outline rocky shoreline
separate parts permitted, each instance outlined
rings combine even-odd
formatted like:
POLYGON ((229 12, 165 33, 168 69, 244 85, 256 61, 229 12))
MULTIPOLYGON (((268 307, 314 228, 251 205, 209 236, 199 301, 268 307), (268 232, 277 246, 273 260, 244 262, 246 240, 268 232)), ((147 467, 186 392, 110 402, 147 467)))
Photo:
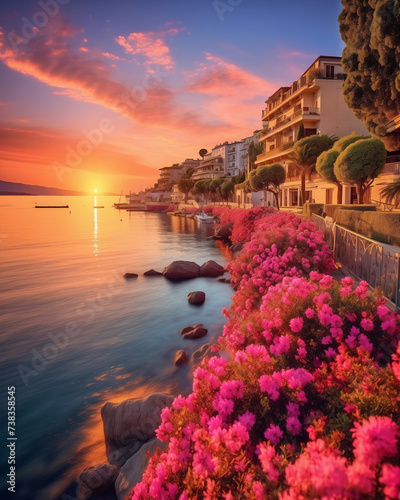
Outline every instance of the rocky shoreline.
MULTIPOLYGON (((161 412, 163 408, 171 405, 174 398, 171 394, 155 393, 142 398, 129 399, 119 403, 108 402, 102 407, 101 412, 106 449, 107 462, 85 468, 81 473, 77 484, 72 485, 62 498, 101 500, 124 500, 135 484, 139 482, 150 458, 158 448, 163 449, 167 445, 156 438, 156 430, 161 422, 161 412), (69 496, 70 492, 75 496, 69 496)), ((214 261, 210 260, 201 265, 188 261, 174 261, 161 272, 153 269, 145 272, 144 276, 162 276, 170 280, 184 280, 199 277, 220 277, 228 270, 214 261)), ((219 355, 212 352, 213 343, 205 343, 193 353, 190 360, 194 370, 206 356, 219 355)), ((207 334, 207 330, 201 323, 184 327, 180 333, 184 339, 195 339, 203 337, 207 334)), ((221 227, 213 238, 230 244, 231 224, 221 227)), ((188 302, 196 306, 205 302, 205 294, 201 291, 195 291, 188 294, 188 302)), ((188 355, 183 349, 175 353, 174 363, 179 366, 189 363, 188 355)), ((125 273, 124 279, 138 278, 138 273, 125 273)), ((221 278, 217 281, 229 283, 229 279, 221 278)))

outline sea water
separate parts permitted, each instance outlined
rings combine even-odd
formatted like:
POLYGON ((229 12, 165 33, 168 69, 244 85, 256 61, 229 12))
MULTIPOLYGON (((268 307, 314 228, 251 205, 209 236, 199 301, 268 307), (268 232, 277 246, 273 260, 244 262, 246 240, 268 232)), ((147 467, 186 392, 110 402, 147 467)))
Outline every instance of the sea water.
POLYGON ((171 282, 162 277, 144 277, 143 273, 152 268, 160 271, 174 260, 189 260, 201 264, 212 258, 224 266, 230 258, 227 249, 208 238, 214 230, 212 225, 202 225, 193 220, 156 213, 120 211, 112 206, 119 198, 107 197, 70 197, 2 196, 0 200, 0 322, 1 381, 2 395, 0 406, 2 437, 0 498, 40 500, 59 499, 83 468, 106 461, 100 409, 105 402, 145 396, 154 392, 167 392, 175 395, 189 393, 191 386, 191 366, 176 367, 173 362, 175 352, 182 348, 190 355, 205 342, 215 341, 221 333, 224 322, 222 308, 229 307, 232 291, 229 285, 210 278, 171 282), (202 322, 209 331, 206 338, 194 340, 183 340, 180 334, 182 327, 202 322), (15 436, 11 437, 7 426, 9 387, 15 387, 16 409, 15 436), (10 472, 10 458, 15 459, 16 493, 7 495, 6 475, 10 472), (187 301, 187 293, 200 289, 207 294, 203 306, 192 306, 187 301), (38 209, 34 205, 68 205, 70 208, 38 209), (137 273, 139 278, 123 279, 125 272, 137 273), (10 456, 10 443, 15 443, 15 458, 10 456))

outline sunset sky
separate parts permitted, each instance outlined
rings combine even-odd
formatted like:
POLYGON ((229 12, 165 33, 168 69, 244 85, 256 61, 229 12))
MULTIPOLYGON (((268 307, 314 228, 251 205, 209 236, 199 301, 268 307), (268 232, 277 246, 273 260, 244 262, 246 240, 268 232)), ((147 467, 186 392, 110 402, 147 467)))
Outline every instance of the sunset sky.
POLYGON ((0 180, 90 192, 128 192, 152 186, 159 174, 158 169, 189 158, 197 158, 199 149, 210 149, 220 142, 243 139, 261 126, 261 113, 266 99, 281 85, 289 85, 320 55, 340 56, 343 48, 338 29, 337 17, 341 9, 340 0, 288 0, 281 2, 266 0, 81 0, 3 0, 0 5, 0 180))

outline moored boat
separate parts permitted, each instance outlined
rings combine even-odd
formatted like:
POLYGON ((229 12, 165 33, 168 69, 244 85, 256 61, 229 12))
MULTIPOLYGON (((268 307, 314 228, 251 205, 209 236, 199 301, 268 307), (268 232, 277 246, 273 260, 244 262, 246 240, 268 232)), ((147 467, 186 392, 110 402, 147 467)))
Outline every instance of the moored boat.
POLYGON ((215 218, 202 212, 196 215, 196 219, 200 222, 205 223, 213 223, 215 218))

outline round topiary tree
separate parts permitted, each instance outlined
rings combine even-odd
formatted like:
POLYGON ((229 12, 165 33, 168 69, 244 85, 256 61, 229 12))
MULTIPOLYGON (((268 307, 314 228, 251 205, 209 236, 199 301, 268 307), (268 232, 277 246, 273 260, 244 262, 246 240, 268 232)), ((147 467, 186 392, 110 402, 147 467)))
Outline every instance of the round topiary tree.
POLYGON ((318 158, 316 164, 316 169, 319 174, 325 181, 333 183, 337 185, 337 203, 340 204, 342 203, 342 190, 343 192, 342 184, 339 182, 334 173, 334 165, 340 153, 333 148, 329 150, 322 153, 318 158))
POLYGON ((344 100, 348 106, 372 134, 382 140, 388 150, 395 150, 400 148, 400 130, 388 132, 388 123, 400 114, 400 8, 398 0, 342 0, 343 9, 338 17, 341 36, 346 45, 342 55, 342 67, 347 76, 343 86, 344 100))
POLYGON ((359 135, 353 132, 352 134, 343 137, 336 141, 331 149, 322 153, 317 160, 316 169, 323 179, 329 182, 336 184, 338 188, 337 193, 337 203, 342 204, 342 195, 343 189, 342 185, 336 177, 334 173, 334 165, 340 153, 346 149, 351 144, 359 140, 369 138, 370 136, 359 135))
POLYGON ((306 174, 310 176, 312 171, 315 166, 318 157, 322 152, 330 149, 335 141, 335 138, 324 135, 312 135, 295 142, 290 158, 294 165, 300 170, 301 178, 301 204, 305 203, 306 189, 306 174))
POLYGON ((334 174, 339 181, 347 184, 356 185, 359 205, 363 203, 363 197, 366 190, 373 182, 383 169, 386 159, 386 151, 385 146, 381 140, 373 138, 369 139, 361 139, 348 146, 338 157, 334 165, 334 174))
POLYGON ((277 209, 279 210, 279 200, 278 196, 281 190, 280 185, 285 182, 286 175, 285 168, 281 164, 275 163, 277 164, 260 166, 254 171, 250 173, 249 182, 252 189, 256 191, 264 190, 273 193, 277 209))
POLYGON ((180 178, 177 184, 178 190, 183 193, 185 194, 185 199, 184 201, 186 205, 188 201, 188 194, 191 190, 195 184, 193 180, 187 178, 181 177, 183 178, 180 178))

